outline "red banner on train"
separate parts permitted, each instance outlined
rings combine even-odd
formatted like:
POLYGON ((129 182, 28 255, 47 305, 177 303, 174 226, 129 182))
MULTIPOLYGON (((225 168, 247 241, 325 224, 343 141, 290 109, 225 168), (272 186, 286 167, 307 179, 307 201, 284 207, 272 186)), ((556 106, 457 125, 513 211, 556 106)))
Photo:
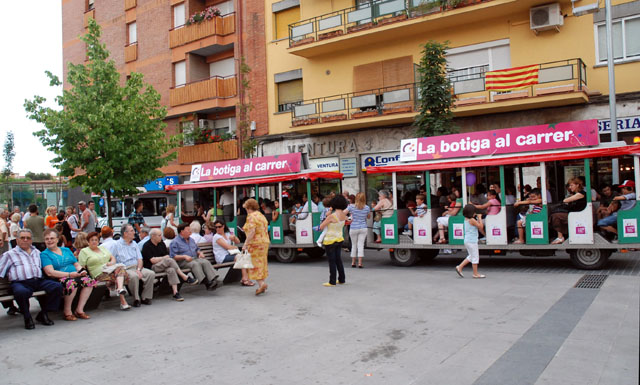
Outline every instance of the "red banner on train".
POLYGON ((216 180, 234 178, 239 178, 299 172, 301 169, 301 153, 298 152, 279 155, 262 157, 209 163, 192 166, 190 181, 195 182, 216 180))
POLYGON ((598 125, 597 120, 586 120, 546 125, 540 125, 488 131, 483 131, 432 137, 414 138, 401 141, 401 148, 400 161, 428 160, 522 152, 528 152, 577 147, 595 146, 599 144, 598 125))

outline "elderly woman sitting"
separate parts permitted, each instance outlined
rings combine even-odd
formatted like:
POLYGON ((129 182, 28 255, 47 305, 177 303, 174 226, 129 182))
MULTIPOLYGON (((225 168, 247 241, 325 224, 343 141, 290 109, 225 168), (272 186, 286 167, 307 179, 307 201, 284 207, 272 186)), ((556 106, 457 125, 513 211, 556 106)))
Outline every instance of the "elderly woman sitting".
POLYGON ((107 287, 112 290, 116 287, 120 298, 120 306, 121 310, 128 310, 132 307, 126 302, 125 297, 126 291, 124 287, 128 282, 128 275, 124 267, 117 267, 113 270, 112 266, 116 264, 116 260, 109 250, 103 246, 99 245, 99 234, 96 232, 91 232, 87 236, 89 246, 82 249, 78 258, 80 264, 88 269, 90 276, 98 281, 103 281, 107 283, 107 287))
POLYGON ((89 277, 87 271, 81 267, 71 251, 67 248, 58 246, 60 235, 55 229, 48 229, 44 231, 44 239, 47 249, 42 252, 40 256, 44 273, 50 278, 61 282, 63 286, 64 302, 63 313, 64 311, 64 319, 68 321, 75 321, 79 318, 84 319, 88 319, 91 317, 84 312, 84 307, 93 289, 97 282, 93 279, 89 277), (80 293, 78 303, 74 313, 71 309, 73 300, 77 292, 80 287, 80 293))
MULTIPOLYGON (((235 261, 235 256, 230 253, 235 250, 235 255, 239 251, 237 247, 232 244, 232 242, 239 245, 240 241, 236 236, 231 234, 225 223, 220 219, 216 219, 212 225, 215 231, 215 233, 212 238, 212 247, 216 263, 220 264, 235 261)), ((248 278, 248 273, 247 269, 241 269, 242 277, 241 284, 244 286, 253 286, 256 284, 248 278)))
POLYGON ((388 218, 392 216, 394 212, 393 209, 393 204, 390 199, 391 196, 388 190, 383 189, 379 191, 378 196, 378 202, 373 209, 375 213, 374 218, 373 228, 373 232, 375 235, 375 243, 381 243, 381 222, 382 218, 388 218))

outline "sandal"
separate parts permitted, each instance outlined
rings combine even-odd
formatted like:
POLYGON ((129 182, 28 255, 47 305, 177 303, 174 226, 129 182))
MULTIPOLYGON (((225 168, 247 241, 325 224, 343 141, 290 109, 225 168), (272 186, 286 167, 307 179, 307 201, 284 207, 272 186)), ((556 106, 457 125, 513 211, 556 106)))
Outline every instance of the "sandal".
POLYGON ((268 286, 269 285, 265 284, 263 286, 257 289, 256 290, 255 294, 256 296, 261 294, 265 292, 267 290, 268 286))
POLYGON ((85 313, 83 312, 81 313, 76 311, 74 314, 77 318, 82 319, 90 319, 91 317, 85 313))
POLYGON ((486 276, 482 274, 478 274, 480 275, 473 275, 473 278, 477 279, 481 279, 486 278, 486 276))
POLYGON ((462 278, 464 278, 464 275, 463 275, 459 265, 455 267, 456 273, 462 278))
POLYGON ((64 319, 67 321, 75 321, 78 319, 72 314, 68 314, 70 315, 64 315, 64 319))
POLYGON ((244 286, 255 286, 255 283, 254 282, 250 280, 245 280, 247 281, 241 281, 241 285, 244 286))
POLYGON ((557 238, 553 241, 552 240, 551 244, 562 244, 565 240, 562 236, 562 238, 559 237, 557 238))

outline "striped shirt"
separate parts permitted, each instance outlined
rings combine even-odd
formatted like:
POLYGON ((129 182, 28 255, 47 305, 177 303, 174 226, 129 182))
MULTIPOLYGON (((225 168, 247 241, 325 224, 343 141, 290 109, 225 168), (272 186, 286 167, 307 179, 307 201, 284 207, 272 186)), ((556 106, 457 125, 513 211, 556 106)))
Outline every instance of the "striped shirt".
POLYGON ((369 206, 365 205, 363 209, 358 209, 354 204, 350 204, 347 209, 350 214, 351 212, 352 218, 351 229, 353 230, 364 229, 368 227, 366 222, 367 216, 371 210, 369 206))
POLYGON ((416 207, 416 216, 420 217, 425 215, 427 211, 427 208, 426 204, 422 203, 422 204, 416 207))
POLYGON ((22 248, 16 247, 4 253, 0 258, 0 277, 7 277, 11 281, 21 281, 34 278, 42 278, 42 268, 39 250, 32 246, 30 253, 25 252, 22 248))

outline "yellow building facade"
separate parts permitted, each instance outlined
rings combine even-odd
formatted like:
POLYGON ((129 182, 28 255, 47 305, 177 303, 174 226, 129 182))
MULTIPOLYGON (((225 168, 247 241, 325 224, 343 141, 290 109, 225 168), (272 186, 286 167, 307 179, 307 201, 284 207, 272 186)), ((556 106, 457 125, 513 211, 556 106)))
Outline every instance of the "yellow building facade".
MULTIPOLYGON (((415 66, 420 62, 422 45, 429 40, 448 43, 448 75, 452 83, 455 121, 461 132, 504 128, 585 119, 600 119, 603 142, 608 136, 605 120, 609 118, 604 9, 582 16, 575 15, 572 10, 597 1, 489 0, 427 1, 423 0, 347 1, 282 0, 265 2, 265 21, 269 139, 258 148, 263 155, 295 151, 307 152, 319 164, 338 164, 344 159, 355 160, 359 168, 393 162, 401 139, 416 136, 411 125, 418 110, 415 66), (502 93, 486 89, 485 72, 532 65, 538 70, 539 83, 522 89, 502 93)), ((640 131, 640 79, 640 1, 614 0, 612 9, 616 84, 620 138, 629 141, 640 131)), ((367 185, 365 176, 360 173, 343 182, 350 191, 365 189, 367 185)))

